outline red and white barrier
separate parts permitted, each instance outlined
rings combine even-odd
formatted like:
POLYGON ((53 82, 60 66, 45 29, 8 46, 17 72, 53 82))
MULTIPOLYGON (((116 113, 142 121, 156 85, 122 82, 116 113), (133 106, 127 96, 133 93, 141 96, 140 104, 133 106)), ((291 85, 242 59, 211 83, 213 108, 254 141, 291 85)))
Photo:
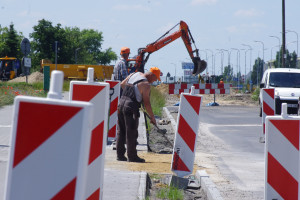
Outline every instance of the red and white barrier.
POLYGON ((230 90, 231 84, 227 83, 223 84, 214 83, 204 84, 192 84, 183 83, 179 84, 169 84, 169 94, 173 94, 190 93, 192 85, 193 86, 195 87, 195 94, 230 94, 230 90))
POLYGON ((88 78, 86 82, 82 81, 71 81, 70 86, 70 100, 83 101, 93 103, 94 107, 93 117, 92 122, 92 128, 90 146, 88 165, 88 169, 86 189, 85 199, 89 199, 98 200, 102 199, 103 189, 104 167, 107 136, 108 109, 109 107, 109 84, 101 82, 93 82, 94 69, 89 67, 88 72, 88 78))
POLYGON ((89 122, 92 116, 92 104, 85 102, 71 102, 63 100, 61 94, 63 79, 63 72, 57 71, 53 71, 51 77, 51 83, 48 98, 43 98, 19 96, 15 98, 14 107, 10 155, 9 162, 5 195, 5 200, 21 200, 60 199, 75 199, 79 200, 84 199, 84 189, 87 170, 88 152, 90 129, 89 122))
POLYGON ((265 161, 266 159, 265 176, 265 200, 280 199, 288 199, 299 200, 300 198, 299 191, 300 193, 299 176, 300 176, 299 171, 300 167, 299 162, 300 154, 299 150, 300 126, 300 117, 296 116, 287 116, 287 105, 286 103, 282 105, 282 110, 283 114, 280 116, 266 116, 266 154, 265 161))
POLYGON ((200 111, 202 99, 202 95, 193 95, 193 87, 191 94, 181 93, 180 104, 177 122, 177 130, 175 136, 173 151, 173 155, 172 159, 171 170, 175 173, 180 177, 183 177, 192 173, 193 169, 195 154, 197 135, 199 127, 200 111))
POLYGON ((263 98, 262 107, 262 120, 263 128, 262 133, 264 134, 260 137, 260 141, 262 142, 265 142, 265 138, 264 140, 265 134, 265 120, 266 116, 274 116, 275 114, 275 98, 274 100, 275 89, 273 88, 269 89, 262 89, 262 100, 263 98))
POLYGON ((111 140, 116 140, 117 122, 118 118, 117 113, 117 107, 119 102, 120 90, 120 81, 106 80, 105 82, 109 83, 110 87, 110 105, 109 118, 109 122, 108 139, 111 140))

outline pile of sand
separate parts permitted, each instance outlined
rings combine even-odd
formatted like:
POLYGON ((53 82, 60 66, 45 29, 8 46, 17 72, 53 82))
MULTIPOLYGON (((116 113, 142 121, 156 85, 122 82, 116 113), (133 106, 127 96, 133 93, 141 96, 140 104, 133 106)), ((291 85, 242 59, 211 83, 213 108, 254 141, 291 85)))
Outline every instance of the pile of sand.
POLYGON ((156 86, 156 90, 157 89, 163 94, 169 94, 169 85, 167 84, 161 83, 161 84, 156 86))
MULTIPOLYGON (((27 79, 29 84, 37 82, 42 82, 44 81, 44 77, 43 73, 39 72, 33 72, 33 73, 27 76, 27 79)), ((26 82, 26 76, 21 76, 23 77, 18 77, 7 82, 26 82)))

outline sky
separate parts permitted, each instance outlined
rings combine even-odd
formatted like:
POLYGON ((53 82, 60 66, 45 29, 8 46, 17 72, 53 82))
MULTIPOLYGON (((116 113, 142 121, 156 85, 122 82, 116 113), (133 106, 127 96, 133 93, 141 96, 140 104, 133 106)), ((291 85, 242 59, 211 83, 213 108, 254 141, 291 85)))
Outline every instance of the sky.
MULTIPOLYGON (((125 46, 131 49, 130 57, 136 56, 138 48, 142 48, 155 41, 166 32, 181 21, 186 22, 190 30, 200 54, 201 59, 207 60, 208 65, 206 73, 219 75, 223 67, 227 65, 229 59, 235 74, 239 67, 242 74, 248 73, 255 60, 258 56, 267 61, 275 58, 275 53, 279 49, 278 44, 282 42, 282 0, 126 0, 87 0, 83 1, 57 0, 46 1, 40 0, 0 0, 0 23, 2 27, 8 27, 12 22, 17 31, 21 33, 30 40, 29 35, 33 30, 33 26, 37 25, 39 20, 44 19, 50 21, 54 26, 59 23, 64 27, 77 27, 81 29, 94 29, 103 33, 104 40, 102 46, 102 51, 110 47, 119 56, 120 49, 125 46), (223 49, 228 51, 219 51, 223 49)), ((182 40, 179 38, 163 48, 151 54, 145 69, 155 66, 160 68, 165 76, 168 71, 172 75, 183 76, 182 62, 192 62, 182 40)), ((300 34, 300 11, 300 0, 285 0, 285 16, 286 30, 292 31, 286 34, 286 43, 288 51, 297 53, 297 34, 300 34)), ((178 25, 171 33, 179 30, 178 25)), ((114 65, 115 61, 110 64, 114 65)))

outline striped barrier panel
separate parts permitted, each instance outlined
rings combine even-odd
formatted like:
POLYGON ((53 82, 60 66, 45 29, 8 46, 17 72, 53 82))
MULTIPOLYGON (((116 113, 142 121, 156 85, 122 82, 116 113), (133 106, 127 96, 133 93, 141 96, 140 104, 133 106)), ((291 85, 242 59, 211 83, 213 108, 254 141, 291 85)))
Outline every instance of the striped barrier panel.
POLYGON ((118 117, 117 114, 117 107, 119 102, 120 94, 120 81, 113 81, 107 80, 104 82, 109 83, 110 87, 110 104, 109 119, 108 138, 110 140, 116 140, 117 124, 118 117))
POLYGON ((263 134, 260 140, 262 142, 264 142, 265 132, 265 120, 266 116, 274 116, 275 114, 275 98, 274 100, 275 89, 273 88, 269 89, 262 89, 262 97, 263 101, 262 106, 262 122, 263 128, 262 132, 263 134))
POLYGON ((220 84, 216 83, 202 84, 191 84, 184 83, 180 84, 169 84, 169 94, 173 94, 190 93, 192 85, 193 86, 195 87, 195 94, 230 94, 230 89, 231 85, 230 83, 220 84))
POLYGON ((282 199, 287 199, 300 200, 299 190, 300 192, 299 177, 299 168, 300 170, 299 159, 300 154, 299 151, 300 119, 300 117, 296 116, 289 116, 286 114, 287 110, 287 104, 282 106, 285 113, 280 116, 266 116, 266 137, 265 178, 265 200, 282 199))
POLYGON ((85 195, 86 199, 101 200, 103 195, 103 184, 104 170, 105 154, 107 138, 107 128, 109 101, 109 84, 101 82, 93 82, 94 68, 88 68, 88 77, 90 77, 87 82, 81 81, 71 81, 70 86, 70 100, 82 101, 91 102, 94 106, 93 113, 91 138, 90 145, 90 149, 89 153, 87 178, 86 191, 85 195))
POLYGON ((181 93, 180 104, 177 122, 177 130, 175 136, 171 169, 177 176, 182 177, 192 173, 193 169, 195 154, 196 143, 198 130, 199 129, 200 111, 202 99, 202 95, 194 95, 193 93, 189 94, 185 93, 181 93))
POLYGON ((50 90, 47 98, 29 97, 21 96, 15 97, 12 129, 11 146, 5 194, 5 200, 30 200, 51 199, 55 200, 62 199, 74 199, 79 200, 84 199, 84 188, 86 179, 88 155, 89 137, 86 133, 91 131, 89 123, 92 117, 92 111, 93 107, 91 103, 83 102, 71 102, 63 100, 61 93, 63 78, 63 73, 58 71, 52 71, 50 90))

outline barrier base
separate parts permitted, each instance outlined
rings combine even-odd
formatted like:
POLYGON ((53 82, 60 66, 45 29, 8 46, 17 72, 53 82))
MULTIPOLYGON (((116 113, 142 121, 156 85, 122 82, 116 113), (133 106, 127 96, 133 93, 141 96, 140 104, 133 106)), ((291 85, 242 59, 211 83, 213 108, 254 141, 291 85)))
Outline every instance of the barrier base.
POLYGON ((186 189, 188 187, 189 179, 185 178, 177 177, 179 176, 172 175, 171 180, 169 185, 172 186, 173 186, 179 189, 186 189))
POLYGON ((265 137, 263 136, 262 135, 259 139, 260 144, 261 143, 265 143, 265 137))
POLYGON ((205 106, 219 106, 219 104, 215 102, 210 102, 212 103, 209 103, 205 106))

